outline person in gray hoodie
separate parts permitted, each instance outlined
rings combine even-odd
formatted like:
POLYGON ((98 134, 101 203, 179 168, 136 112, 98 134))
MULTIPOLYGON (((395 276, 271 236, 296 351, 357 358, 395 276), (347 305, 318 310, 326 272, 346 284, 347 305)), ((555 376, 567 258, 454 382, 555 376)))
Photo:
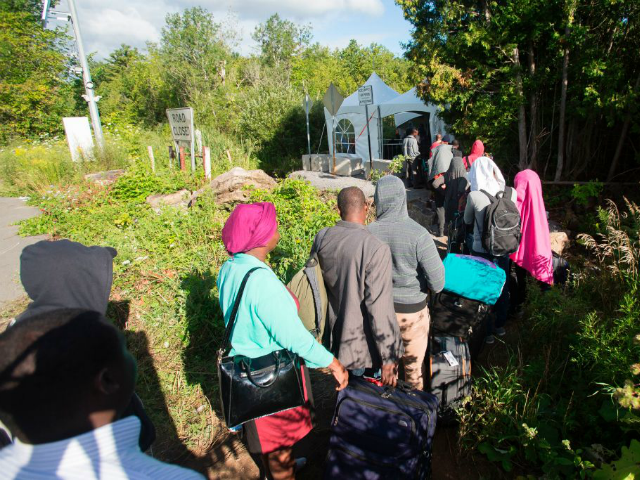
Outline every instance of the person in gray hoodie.
POLYGON ((427 303, 427 291, 440 292, 444 287, 444 267, 432 237, 427 230, 409 217, 407 209, 406 191, 402 181, 394 176, 386 176, 378 181, 374 197, 377 220, 368 226, 369 231, 380 240, 390 247, 392 259, 392 273, 394 308, 405 350, 402 360, 405 372, 405 380, 415 389, 424 389, 422 366, 427 349, 430 318, 427 303))

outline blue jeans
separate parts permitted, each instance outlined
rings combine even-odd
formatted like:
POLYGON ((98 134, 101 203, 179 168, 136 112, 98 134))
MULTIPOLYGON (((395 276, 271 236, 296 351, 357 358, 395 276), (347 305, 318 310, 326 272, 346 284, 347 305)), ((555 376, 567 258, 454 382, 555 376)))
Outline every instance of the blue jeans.
POLYGON ((494 331, 494 328, 502 328, 506 324, 509 308, 510 301, 509 282, 510 260, 508 256, 493 256, 486 253, 483 253, 472 251, 472 255, 484 258, 493 262, 506 273, 506 280, 500 296, 494 307, 496 315, 495 326, 491 316, 488 317, 487 326, 487 335, 493 335, 494 331))

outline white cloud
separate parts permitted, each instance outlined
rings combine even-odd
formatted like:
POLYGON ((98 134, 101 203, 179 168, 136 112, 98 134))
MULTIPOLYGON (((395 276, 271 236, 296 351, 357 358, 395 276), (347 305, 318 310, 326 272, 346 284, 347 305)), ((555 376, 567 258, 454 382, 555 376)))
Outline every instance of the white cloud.
MULTIPOLYGON (((230 14, 234 17, 231 21, 234 28, 240 35, 239 51, 243 54, 253 53, 256 46, 250 36, 257 24, 264 21, 276 12, 282 17, 301 23, 310 23, 321 30, 331 26, 335 22, 342 22, 347 18, 352 16, 356 19, 368 18, 379 18, 384 14, 385 8, 382 0, 201 0, 108 0, 84 0, 76 1, 86 52, 97 52, 98 57, 103 58, 123 43, 145 50, 146 42, 157 42, 160 38, 161 32, 167 14, 178 12, 190 7, 201 6, 212 12, 216 21, 223 23, 228 20, 230 14)), ((363 36, 351 35, 366 44, 382 39, 381 33, 363 36)), ((62 0, 56 10, 68 11, 66 0, 62 0)), ((332 46, 344 46, 348 41, 332 40, 332 46)))

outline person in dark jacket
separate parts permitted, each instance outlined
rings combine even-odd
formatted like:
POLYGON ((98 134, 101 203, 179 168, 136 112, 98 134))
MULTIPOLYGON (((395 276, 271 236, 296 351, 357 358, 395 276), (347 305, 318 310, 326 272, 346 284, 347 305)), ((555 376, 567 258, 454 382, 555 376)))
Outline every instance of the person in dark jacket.
MULTIPOLYGON (((64 239, 57 241, 44 240, 24 248, 20 258, 20 277, 25 290, 32 301, 24 312, 17 316, 14 322, 18 323, 38 315, 63 308, 69 308, 89 310, 105 315, 107 308, 113 280, 113 260, 118 252, 112 247, 88 246, 64 239)), ((145 411, 139 397, 134 393, 125 414, 138 416, 142 424, 140 434, 140 447, 142 451, 147 450, 156 438, 155 427, 145 411)))
POLYGON ((355 375, 363 375, 368 368, 373 374, 381 369, 383 383, 396 386, 397 364, 403 353, 402 341, 395 313, 392 280, 392 262, 389 247, 369 232, 365 225, 368 208, 363 192, 357 187, 348 187, 340 191, 338 198, 338 207, 341 217, 335 226, 320 231, 316 236, 312 249, 317 253, 327 292, 329 302, 323 342, 342 364, 355 375))
POLYGON ((424 386, 422 367, 428 344, 430 318, 427 303, 427 292, 439 293, 444 287, 444 267, 434 242, 428 231, 409 217, 407 209, 406 192, 402 181, 394 176, 385 176, 377 182, 375 194, 376 221, 368 226, 369 231, 390 247, 392 259, 393 287, 394 308, 405 350, 402 360, 404 365, 405 379, 413 388, 422 390, 424 386))
POLYGON ((461 198, 465 196, 469 183, 467 179, 467 173, 463 163, 462 157, 454 154, 452 161, 448 170, 444 177, 445 193, 445 221, 447 225, 454 219, 456 212, 460 211, 464 212, 464 208, 461 208, 461 198))

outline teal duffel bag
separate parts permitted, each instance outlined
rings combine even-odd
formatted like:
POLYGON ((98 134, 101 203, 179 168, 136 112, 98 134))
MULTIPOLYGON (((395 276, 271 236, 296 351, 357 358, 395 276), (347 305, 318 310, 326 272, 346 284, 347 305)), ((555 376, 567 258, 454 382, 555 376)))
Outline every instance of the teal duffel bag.
POLYGON ((490 305, 495 305, 504 287, 506 279, 506 273, 494 263, 481 257, 449 253, 443 261, 445 269, 445 283, 444 290, 468 299, 478 301, 490 305))

